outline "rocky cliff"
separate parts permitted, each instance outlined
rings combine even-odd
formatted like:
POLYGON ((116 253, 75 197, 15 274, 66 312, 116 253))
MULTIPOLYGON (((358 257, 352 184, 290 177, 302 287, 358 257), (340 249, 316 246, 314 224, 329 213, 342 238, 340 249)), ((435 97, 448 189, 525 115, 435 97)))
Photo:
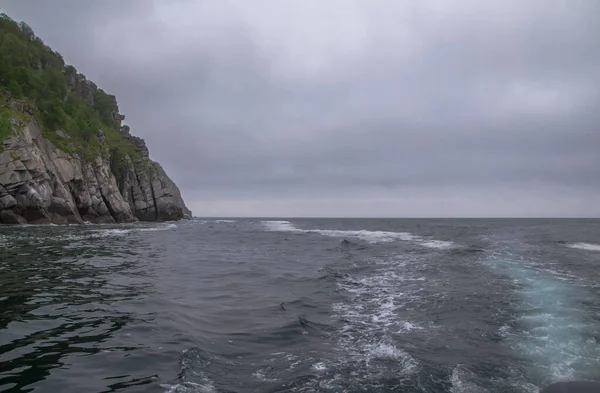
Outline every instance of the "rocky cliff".
POLYGON ((147 147, 143 139, 131 135, 129 127, 121 125, 124 118, 119 112, 116 98, 105 93, 71 66, 65 66, 59 54, 44 45, 27 25, 14 22, 4 14, 0 18, 0 223, 81 223, 85 221, 100 223, 177 220, 191 217, 178 188, 159 164, 150 160, 147 147))

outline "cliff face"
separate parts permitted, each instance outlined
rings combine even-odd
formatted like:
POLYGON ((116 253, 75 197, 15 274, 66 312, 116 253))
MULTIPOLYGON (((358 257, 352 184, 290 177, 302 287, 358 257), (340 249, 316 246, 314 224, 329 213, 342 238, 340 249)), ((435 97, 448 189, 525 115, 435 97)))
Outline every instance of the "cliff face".
POLYGON ((159 164, 150 160, 147 147, 143 139, 131 135, 129 127, 121 125, 124 116, 120 114, 116 99, 102 90, 71 66, 65 65, 60 55, 46 46, 25 23, 18 24, 4 14, 0 14, 0 223, 81 223, 85 221, 101 223, 178 220, 191 217, 178 189, 159 164))
POLYGON ((175 184, 167 175, 162 167, 157 163, 149 159, 149 153, 143 139, 130 135, 128 126, 124 126, 120 128, 124 137, 135 145, 141 154, 136 159, 126 155, 121 158, 120 164, 113 161, 114 172, 118 179, 119 189, 123 198, 130 206, 137 219, 144 221, 163 221, 187 218, 191 218, 192 213, 185 205, 178 188, 175 184))
MULTIPOLYGON (((90 222, 101 223, 178 220, 191 217, 191 213, 186 207, 176 186, 168 177, 160 165, 150 160, 144 144, 145 155, 133 159, 127 155, 121 158, 124 164, 115 173, 111 167, 111 155, 104 156, 100 154, 91 160, 61 150, 43 136, 42 128, 33 117, 27 125, 13 118, 12 123, 13 134, 2 142, 0 158, 0 223, 54 223, 58 224, 90 222)), ((68 135, 64 134, 63 138, 68 139, 68 135)), ((103 139, 100 132, 98 138, 103 139)))

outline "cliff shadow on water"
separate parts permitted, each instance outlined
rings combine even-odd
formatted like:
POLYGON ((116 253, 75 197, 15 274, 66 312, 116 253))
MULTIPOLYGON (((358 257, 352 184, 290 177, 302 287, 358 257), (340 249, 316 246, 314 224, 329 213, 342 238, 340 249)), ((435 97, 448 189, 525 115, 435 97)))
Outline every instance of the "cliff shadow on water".
POLYGON ((74 68, 65 64, 61 55, 50 48, 23 22, 17 23, 4 14, 0 14, 0 223, 11 224, 36 223, 52 223, 59 224, 91 222, 102 223, 178 220, 191 217, 178 188, 159 164, 149 159, 148 149, 143 139, 131 135, 129 126, 121 124, 125 117, 120 114, 116 98, 106 93, 74 68))

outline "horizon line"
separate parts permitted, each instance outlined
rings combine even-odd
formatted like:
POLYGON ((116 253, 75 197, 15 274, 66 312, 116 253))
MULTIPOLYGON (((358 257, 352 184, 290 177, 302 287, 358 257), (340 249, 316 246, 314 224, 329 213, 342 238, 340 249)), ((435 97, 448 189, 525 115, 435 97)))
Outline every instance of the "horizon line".
POLYGON ((192 219, 600 219, 600 216, 566 216, 562 217, 550 216, 451 216, 444 216, 438 217, 430 216, 426 217, 410 216, 393 216, 389 217, 379 216, 362 216, 358 217, 354 216, 193 216, 192 219))

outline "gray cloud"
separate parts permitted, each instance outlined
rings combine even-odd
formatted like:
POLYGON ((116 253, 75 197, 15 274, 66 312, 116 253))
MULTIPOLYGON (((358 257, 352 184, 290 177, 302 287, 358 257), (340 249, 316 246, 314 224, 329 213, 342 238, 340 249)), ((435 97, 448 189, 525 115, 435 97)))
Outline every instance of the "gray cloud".
POLYGON ((153 158, 164 164, 197 215, 494 216, 502 215, 600 216, 600 112, 600 24, 596 23, 600 3, 583 0, 481 2, 473 0, 441 1, 274 1, 147 1, 1 0, 0 8, 14 18, 27 21, 44 40, 100 86, 116 96, 132 132, 146 139, 153 158))

